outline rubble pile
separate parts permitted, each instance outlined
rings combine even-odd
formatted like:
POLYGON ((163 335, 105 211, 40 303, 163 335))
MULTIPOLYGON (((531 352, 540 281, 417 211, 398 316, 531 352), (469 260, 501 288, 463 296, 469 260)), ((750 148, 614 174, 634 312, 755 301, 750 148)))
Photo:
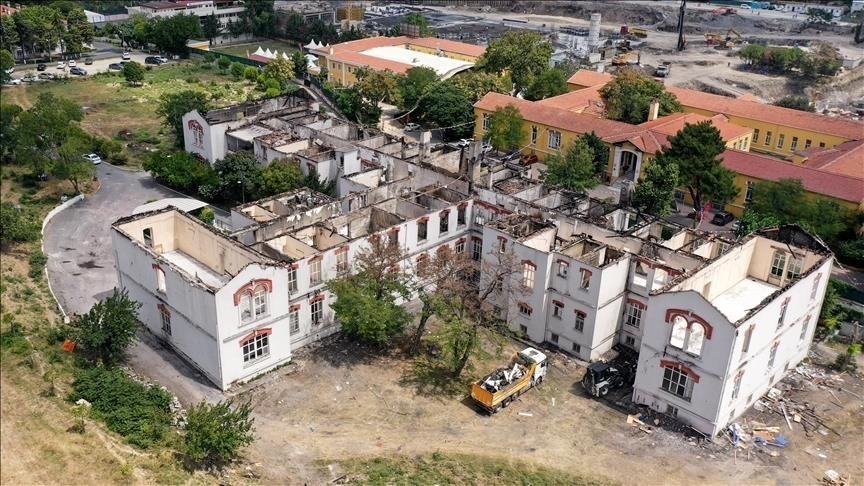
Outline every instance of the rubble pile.
POLYGON ((505 388, 520 378, 525 375, 525 369, 517 363, 514 363, 512 368, 498 368, 484 379, 481 386, 486 390, 493 393, 505 388))

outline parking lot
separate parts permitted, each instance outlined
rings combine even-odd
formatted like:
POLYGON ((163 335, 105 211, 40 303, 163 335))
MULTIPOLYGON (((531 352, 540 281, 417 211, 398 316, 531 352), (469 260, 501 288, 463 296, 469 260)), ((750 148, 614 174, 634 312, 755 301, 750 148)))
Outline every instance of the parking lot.
MULTIPOLYGON (((77 66, 82 68, 86 71, 88 76, 101 72, 105 72, 109 71, 109 65, 113 63, 119 63, 123 60, 121 54, 106 57, 94 58, 92 65, 85 65, 85 55, 76 61, 77 66)), ((51 81, 38 78, 37 63, 17 64, 12 75, 12 79, 20 79, 28 74, 32 74, 37 77, 36 82, 40 82, 51 81)), ((58 77, 77 77, 70 73, 68 65, 63 69, 57 69, 59 59, 52 62, 45 62, 47 68, 41 72, 51 73, 58 77)), ((144 64, 144 60, 151 54, 132 52, 130 60, 144 64)))

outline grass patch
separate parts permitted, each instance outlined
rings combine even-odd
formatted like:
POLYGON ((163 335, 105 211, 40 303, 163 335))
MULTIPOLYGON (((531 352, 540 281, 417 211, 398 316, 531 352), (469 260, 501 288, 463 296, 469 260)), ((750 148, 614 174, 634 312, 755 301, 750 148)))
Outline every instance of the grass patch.
POLYGON ((256 51, 259 46, 264 50, 270 49, 271 51, 276 50, 280 52, 285 52, 289 56, 297 50, 296 44, 288 41, 283 41, 271 39, 256 41, 251 43, 237 44, 229 46, 221 46, 214 49, 214 53, 224 53, 241 57, 245 57, 247 50, 250 54, 256 51))
POLYGON ((123 436, 132 444, 146 448, 162 440, 171 427, 170 402, 172 397, 159 387, 145 385, 133 380, 121 370, 101 367, 94 367, 76 372, 72 392, 69 396, 69 401, 74 402, 80 399, 86 400, 92 404, 91 416, 105 422, 109 429, 123 436))
POLYGON ((613 484, 605 480, 587 478, 552 469, 519 462, 487 457, 462 454, 445 454, 436 452, 431 454, 414 458, 401 456, 385 457, 370 459, 353 459, 339 462, 346 473, 351 484, 381 485, 399 484, 404 485, 474 485, 493 484, 497 485, 594 486, 613 484))
POLYGON ((28 274, 32 279, 40 280, 41 276, 47 262, 47 257, 42 251, 37 249, 30 255, 29 260, 29 264, 30 268, 28 274))

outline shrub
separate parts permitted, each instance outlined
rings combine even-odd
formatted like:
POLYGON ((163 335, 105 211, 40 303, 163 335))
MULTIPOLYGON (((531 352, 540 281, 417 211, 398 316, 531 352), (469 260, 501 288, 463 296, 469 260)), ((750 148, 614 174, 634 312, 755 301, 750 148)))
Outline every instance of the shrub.
POLYGON ((215 219, 215 213, 210 206, 205 207, 199 212, 198 219, 207 224, 212 225, 215 219))
POLYGON ((92 362, 110 364, 115 364, 122 360, 125 350, 132 342, 139 326, 137 311, 140 307, 139 303, 129 298, 125 290, 119 292, 115 290, 111 296, 95 304, 86 314, 79 316, 74 320, 73 324, 76 329, 75 338, 84 355, 92 362))
POLYGON ((72 403, 82 399, 91 403, 91 416, 102 421, 113 431, 123 436, 132 444, 146 448, 161 440, 170 427, 171 421, 170 407, 171 397, 167 392, 160 388, 145 385, 132 379, 119 369, 94 367, 77 371, 69 399, 72 403))
POLYGON ((24 208, 18 207, 9 201, 0 202, 0 246, 4 247, 10 243, 29 242, 34 241, 39 239, 41 232, 41 224, 37 217, 30 211, 24 208))
POLYGON ((30 346, 29 342, 24 334, 22 326, 20 324, 13 322, 6 331, 0 333, 0 348, 13 354, 24 355, 30 351, 30 346))
POLYGON ((200 193, 200 187, 215 180, 216 175, 210 165, 197 159, 193 155, 186 152, 156 152, 142 166, 159 180, 169 186, 178 190, 195 194, 200 193))
POLYGON ((857 370, 857 362, 856 358, 861 352, 861 343, 853 343, 848 346, 846 352, 838 355, 835 360, 834 367, 839 371, 849 371, 853 372, 857 370))
POLYGON ((47 257, 42 251, 37 249, 30 255, 29 260, 29 264, 30 268, 28 273, 31 278, 36 279, 40 278, 47 262, 47 257))
POLYGON ((228 57, 220 56, 217 63, 218 67, 223 70, 228 69, 231 63, 231 61, 227 58, 228 57))
POLYGON ((244 73, 244 78, 248 80, 253 82, 257 81, 258 77, 258 71, 259 70, 254 67, 250 66, 245 68, 244 73))
POLYGON ((250 417, 252 409, 250 403, 244 403, 234 408, 232 399, 212 404, 202 402, 190 408, 187 413, 186 432, 183 443, 183 451, 191 462, 197 465, 216 466, 224 465, 236 457, 241 448, 253 442, 253 425, 254 419, 250 417))
POLYGON ((216 54, 212 52, 207 52, 203 57, 205 62, 209 63, 213 63, 216 59, 216 54))
POLYGON ((244 75, 245 67, 242 63, 236 62, 230 63, 230 71, 235 78, 239 78, 244 75))

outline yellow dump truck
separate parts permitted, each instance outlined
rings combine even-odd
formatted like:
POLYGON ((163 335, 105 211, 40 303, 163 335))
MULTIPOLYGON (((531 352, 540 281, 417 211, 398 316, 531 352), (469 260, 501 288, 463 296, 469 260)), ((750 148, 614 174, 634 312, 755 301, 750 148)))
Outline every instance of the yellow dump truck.
POLYGON ((494 413, 507 406, 520 395, 537 384, 541 383, 547 371, 547 358, 545 354, 533 348, 529 347, 517 353, 512 362, 509 366, 497 369, 471 385, 471 396, 478 405, 490 413, 494 413))

